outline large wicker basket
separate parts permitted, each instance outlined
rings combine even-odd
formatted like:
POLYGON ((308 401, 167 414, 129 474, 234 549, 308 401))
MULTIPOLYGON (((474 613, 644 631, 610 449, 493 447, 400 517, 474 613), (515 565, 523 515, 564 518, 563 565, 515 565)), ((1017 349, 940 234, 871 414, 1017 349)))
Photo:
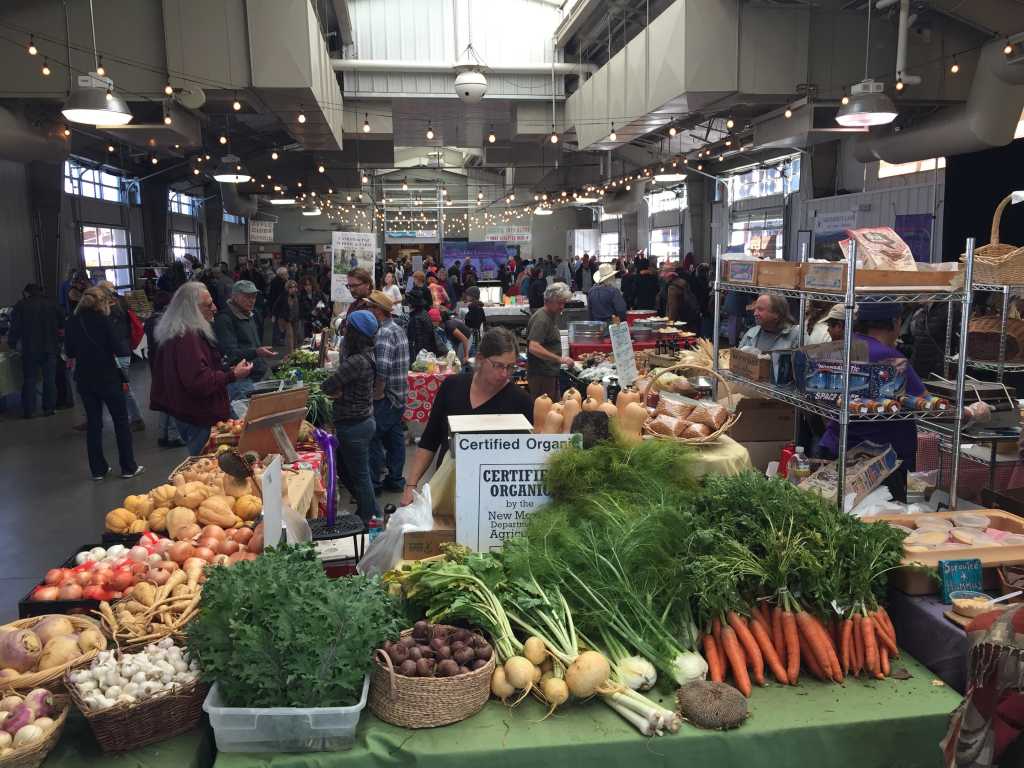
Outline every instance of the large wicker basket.
MULTIPOLYGON (((493 655, 486 665, 469 673, 451 677, 420 678, 403 676, 396 672, 387 654, 379 650, 374 659, 369 696, 369 705, 374 714, 383 721, 405 728, 431 728, 459 722, 479 712, 490 697, 490 684, 496 661, 493 655)), ((401 636, 408 636, 412 630, 406 630, 401 636)))
POLYGON ((73 683, 65 676, 65 685, 70 696, 87 721, 103 752, 124 752, 169 739, 189 731, 198 726, 202 716, 202 705, 209 687, 197 680, 133 704, 124 703, 96 712, 90 712, 79 695, 73 683))
MULTIPOLYGON (((648 423, 644 425, 644 434, 659 439, 668 440, 688 444, 700 444, 712 442, 728 432, 739 420, 739 415, 729 410, 729 415, 723 425, 706 436, 698 438, 691 438, 665 435, 654 431, 649 428, 648 423)), ((657 381, 666 374, 673 373, 683 370, 692 371, 708 374, 716 378, 723 389, 726 397, 731 396, 731 389, 727 380, 712 368, 690 364, 683 363, 661 370, 651 381, 648 391, 653 390, 657 381)))
MULTIPOLYGON (((96 649, 80 656, 68 664, 36 672, 27 673, 18 677, 5 679, 2 686, 17 691, 27 691, 37 688, 45 688, 55 694, 64 692, 63 679, 67 672, 89 663, 99 654, 96 649)), ((87 629, 96 629, 107 640, 108 636, 97 622, 85 616, 70 614, 63 617, 70 621, 76 632, 81 632, 87 629)), ((32 629, 49 615, 44 615, 15 621, 0 627, 0 633, 10 630, 32 629)))
MULTIPOLYGON (((54 718, 54 725, 45 738, 37 743, 19 748, 0 759, 0 768, 38 768, 59 741, 70 707, 70 701, 68 695, 54 695, 54 704, 60 710, 60 714, 54 718)), ((6 695, 8 691, 2 691, 0 695, 6 695)))
MULTIPOLYGON (((977 283, 992 284, 1024 284, 1024 248, 1000 242, 999 231, 1002 215, 1011 201, 1012 195, 1008 195, 1000 201, 994 212, 989 243, 975 249, 974 254, 973 281, 977 283)), ((965 253, 960 261, 967 259, 965 253)))

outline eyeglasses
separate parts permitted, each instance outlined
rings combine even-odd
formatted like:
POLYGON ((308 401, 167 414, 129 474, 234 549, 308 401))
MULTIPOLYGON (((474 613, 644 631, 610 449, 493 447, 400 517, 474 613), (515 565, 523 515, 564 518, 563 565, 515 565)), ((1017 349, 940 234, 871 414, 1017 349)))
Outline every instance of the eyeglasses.
POLYGON ((362 286, 366 284, 362 282, 349 282, 348 281, 347 286, 349 289, 362 286))
POLYGON ((495 370, 502 371, 509 374, 513 373, 517 367, 517 363, 503 364, 488 358, 487 361, 495 370))

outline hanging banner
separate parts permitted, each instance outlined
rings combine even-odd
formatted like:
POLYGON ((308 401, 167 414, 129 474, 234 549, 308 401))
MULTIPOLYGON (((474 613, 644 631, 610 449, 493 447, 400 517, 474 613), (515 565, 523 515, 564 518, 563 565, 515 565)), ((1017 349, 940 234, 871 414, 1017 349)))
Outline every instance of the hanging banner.
POLYGON ((487 227, 484 239, 485 241, 496 242, 521 243, 530 242, 531 238, 531 229, 530 225, 493 225, 487 227))
POLYGON ((249 242, 274 242, 274 230, 275 222, 271 221, 257 221, 249 220, 249 242))
POLYGON ((332 260, 331 299, 336 302, 351 303, 353 298, 347 287, 347 276, 350 271, 357 268, 366 269, 373 277, 377 255, 377 237, 376 233, 332 232, 332 260))
POLYGON ((838 243, 848 237, 847 230, 857 228, 857 210, 852 210, 823 213, 816 212, 814 219, 814 248, 811 257, 817 259, 840 260, 844 258, 838 243))

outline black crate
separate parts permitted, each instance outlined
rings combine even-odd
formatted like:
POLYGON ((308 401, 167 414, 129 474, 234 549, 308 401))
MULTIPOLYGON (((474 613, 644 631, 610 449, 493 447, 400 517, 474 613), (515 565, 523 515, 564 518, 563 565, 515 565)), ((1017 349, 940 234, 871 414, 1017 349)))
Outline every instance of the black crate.
MULTIPOLYGON (((99 601, 82 599, 76 600, 32 601, 31 596, 36 587, 34 587, 18 602, 18 612, 21 619, 50 614, 79 614, 90 615, 99 608, 99 601)), ((76 567, 75 559, 78 553, 89 550, 97 546, 106 546, 103 544, 89 544, 78 547, 59 567, 68 568, 76 567)), ((40 581, 36 586, 44 584, 40 581)))
POLYGON ((130 548, 138 544, 142 535, 141 533, 121 534, 107 532, 102 533, 102 542, 100 546, 107 548, 117 544, 120 544, 130 548))

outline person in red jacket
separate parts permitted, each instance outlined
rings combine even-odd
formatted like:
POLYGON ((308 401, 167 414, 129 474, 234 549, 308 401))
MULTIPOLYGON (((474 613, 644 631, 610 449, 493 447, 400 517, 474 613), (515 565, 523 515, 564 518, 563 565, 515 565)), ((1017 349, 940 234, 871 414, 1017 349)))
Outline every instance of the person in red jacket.
POLYGON ((212 325, 217 306, 204 284, 190 281, 176 292, 155 329, 155 337, 158 347, 152 366, 151 409, 167 413, 174 419, 180 435, 186 444, 190 455, 199 455, 208 440, 212 425, 231 417, 226 385, 251 374, 252 363, 244 359, 231 368, 225 368, 212 325))

